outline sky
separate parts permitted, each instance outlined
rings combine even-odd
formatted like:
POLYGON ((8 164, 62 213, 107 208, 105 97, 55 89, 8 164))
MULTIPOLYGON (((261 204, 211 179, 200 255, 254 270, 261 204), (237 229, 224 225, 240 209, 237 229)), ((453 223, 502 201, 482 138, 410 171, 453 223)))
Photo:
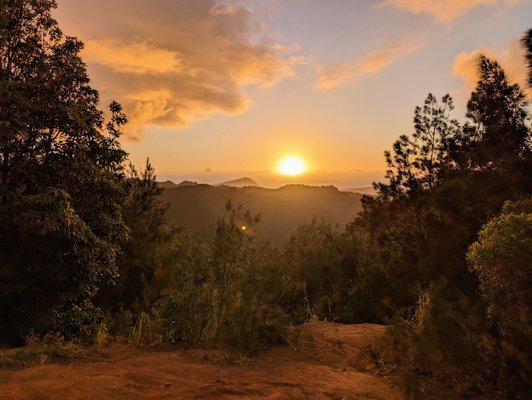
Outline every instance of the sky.
POLYGON ((439 97, 449 93, 456 99, 455 117, 460 119, 476 79, 475 60, 481 52, 499 60, 514 82, 523 83, 526 75, 518 41, 523 32, 532 26, 532 0, 153 0, 58 0, 57 18, 64 32, 78 37, 86 43, 83 53, 94 87, 100 91, 102 103, 116 100, 123 104, 130 121, 121 142, 135 164, 141 166, 149 157, 160 180, 188 180, 215 183, 247 176, 268 187, 297 183, 323 185, 330 184, 343 188, 370 186, 372 181, 380 180, 386 167, 383 153, 399 135, 411 132, 413 111, 430 92, 439 97), (276 165, 286 155, 297 155, 307 163, 307 173, 293 177, 277 174, 276 165))

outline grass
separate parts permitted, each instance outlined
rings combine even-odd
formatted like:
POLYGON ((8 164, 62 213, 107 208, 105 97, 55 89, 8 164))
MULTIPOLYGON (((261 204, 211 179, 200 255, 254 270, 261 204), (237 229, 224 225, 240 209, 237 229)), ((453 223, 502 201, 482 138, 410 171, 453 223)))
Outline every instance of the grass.
POLYGON ((94 361, 102 358, 102 355, 93 349, 82 346, 76 343, 66 341, 60 337, 52 335, 48 335, 43 338, 29 337, 25 346, 17 348, 4 349, 0 349, 0 369, 7 369, 11 370, 27 368, 31 366, 58 363, 66 363, 75 361, 88 360, 94 361))

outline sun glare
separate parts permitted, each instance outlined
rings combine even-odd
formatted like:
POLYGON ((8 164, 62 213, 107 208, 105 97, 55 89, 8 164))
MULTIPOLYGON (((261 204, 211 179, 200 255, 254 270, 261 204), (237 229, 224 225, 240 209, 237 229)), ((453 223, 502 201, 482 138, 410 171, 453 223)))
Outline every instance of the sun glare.
POLYGON ((287 156, 282 159, 279 163, 277 169, 279 173, 283 175, 294 176, 300 175, 306 171, 307 166, 304 160, 297 156, 287 156))

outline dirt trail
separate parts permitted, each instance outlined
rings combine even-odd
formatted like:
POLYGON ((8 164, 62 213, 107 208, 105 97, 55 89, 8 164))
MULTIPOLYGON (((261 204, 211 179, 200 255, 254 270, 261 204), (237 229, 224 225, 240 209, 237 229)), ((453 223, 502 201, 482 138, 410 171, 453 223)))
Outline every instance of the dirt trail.
POLYGON ((258 358, 233 361, 224 358, 224 353, 219 352, 192 350, 177 350, 162 352, 142 352, 123 346, 112 346, 106 350, 107 361, 76 364, 39 366, 20 371, 0 371, 0 400, 45 400, 168 399, 363 399, 404 399, 399 391, 382 379, 371 374, 368 369, 369 363, 362 350, 373 343, 383 332, 383 326, 369 324, 353 325, 343 325, 327 323, 310 323, 300 328, 298 338, 294 345, 274 349, 258 358))

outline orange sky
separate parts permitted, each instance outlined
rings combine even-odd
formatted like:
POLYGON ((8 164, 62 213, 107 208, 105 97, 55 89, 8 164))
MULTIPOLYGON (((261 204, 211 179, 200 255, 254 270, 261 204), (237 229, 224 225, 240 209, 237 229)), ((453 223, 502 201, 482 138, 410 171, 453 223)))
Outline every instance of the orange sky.
POLYGON ((522 81, 525 77, 517 40, 532 20, 531 0, 286 0, 59 0, 58 18, 65 32, 80 37, 86 44, 84 55, 94 84, 105 102, 115 99, 123 104, 131 121, 123 144, 137 165, 149 156, 162 179, 192 179, 212 183, 247 175, 267 187, 287 183, 332 184, 342 187, 365 186, 381 176, 384 169, 383 152, 399 134, 411 132, 412 109, 431 91, 439 97, 450 92, 458 104, 456 116, 460 116, 475 78, 474 59, 481 51, 501 61, 515 81, 522 81), (296 178, 280 177, 275 171, 278 160, 287 154, 297 154, 307 161, 309 173, 296 178))

